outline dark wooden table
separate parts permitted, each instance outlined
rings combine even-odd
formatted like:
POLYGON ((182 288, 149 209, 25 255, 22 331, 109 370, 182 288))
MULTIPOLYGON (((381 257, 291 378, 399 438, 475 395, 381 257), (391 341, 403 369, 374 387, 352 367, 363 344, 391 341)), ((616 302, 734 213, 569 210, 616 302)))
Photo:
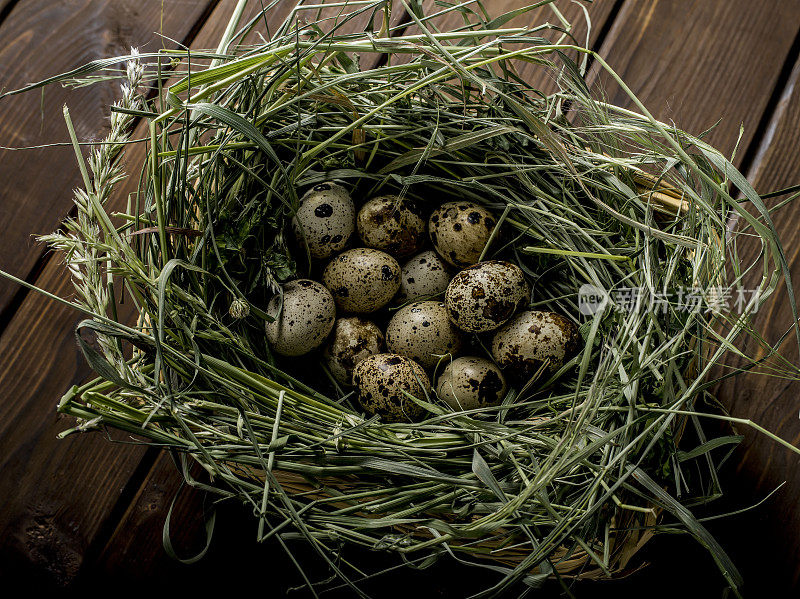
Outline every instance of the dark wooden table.
MULTIPOLYGON (((236 506, 222 506, 218 531, 206 560, 188 567, 165 556, 161 543, 162 526, 180 480, 169 456, 129 443, 110 444, 100 433, 58 440, 56 434, 71 424, 55 414, 55 404, 66 388, 90 375, 72 337, 77 314, 0 279, 0 580, 25 583, 30 589, 148 588, 172 586, 186 591, 226 584, 241 585, 246 576, 276 596, 298 581, 289 562, 272 546, 256 546, 253 522, 236 506)), ((737 148, 734 161, 760 192, 800 183, 800 0, 598 0, 588 8, 593 23, 587 41, 607 59, 656 116, 697 134, 721 120, 707 138, 729 155, 737 148)), ((198 48, 214 47, 236 2, 232 0, 0 0, 0 87, 9 89, 136 46, 148 51, 178 43, 198 48)), ((726 473, 727 508, 748 506, 785 481, 779 492, 749 513, 710 524, 746 575, 748 595, 797 596, 800 571, 800 458, 745 429, 747 441, 726 473)), ((79 174, 69 147, 51 147, 21 151, 0 149, 0 267, 63 296, 71 295, 69 280, 56 260, 33 241, 31 234, 53 231, 71 211, 71 189, 79 184, 79 174)), ((115 85, 73 90, 51 87, 44 93, 13 97, 0 102, 0 145, 18 148, 67 140, 60 107, 68 101, 80 138, 88 140, 102 137, 115 85)), ((720 594, 722 584, 710 559, 689 539, 669 537, 656 539, 644 554, 656 564, 621 582, 577 586, 578 595, 640 596, 643 592, 694 597, 720 594)), ((796 444, 800 441, 798 384, 748 375, 721 388, 722 399, 736 416, 752 419, 796 444)), ((203 495, 183 489, 176 500, 172 528, 176 552, 187 556, 203 546, 203 495)), ((457 597, 470 586, 458 570, 448 567, 394 578, 390 589, 413 588, 419 596, 457 597)), ((800 206, 796 205, 777 220, 796 281, 800 279, 798 232, 800 206)), ((758 315, 767 338, 775 341, 792 319, 784 291, 758 315)), ((485 3, 494 14, 526 3, 521 0, 492 0, 485 3)), ((579 20, 581 11, 574 3, 560 2, 565 15, 579 20)), ((623 94, 608 84, 605 89, 612 102, 628 104, 623 94)), ((784 355, 797 363, 797 348, 788 342, 784 355)), ((294 0, 282 0, 276 12, 288 12, 294 0)), ((405 14, 394 14, 396 24, 408 21, 405 14)), ((578 27, 578 35, 586 39, 586 27, 578 27)))

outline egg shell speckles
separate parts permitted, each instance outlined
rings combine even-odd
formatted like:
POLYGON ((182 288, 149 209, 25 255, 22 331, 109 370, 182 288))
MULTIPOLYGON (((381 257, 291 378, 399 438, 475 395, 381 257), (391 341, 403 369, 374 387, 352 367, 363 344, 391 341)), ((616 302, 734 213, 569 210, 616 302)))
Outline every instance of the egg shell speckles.
POLYGON ((435 251, 429 250, 418 254, 410 259, 402 268, 400 289, 396 299, 400 303, 436 296, 444 292, 452 277, 448 265, 435 251))
POLYGON ((360 239, 366 246, 384 251, 396 257, 408 256, 418 251, 426 241, 426 223, 420 210, 413 200, 393 195, 385 195, 370 199, 359 211, 357 217, 357 228, 360 239))
POLYGON ((313 259, 324 259, 346 248, 352 239, 355 228, 355 206, 347 190, 336 183, 321 183, 310 189, 303 197, 292 221, 293 232, 301 244, 304 240, 313 259))
POLYGON ((431 214, 428 225, 430 238, 437 252, 449 263, 458 267, 463 267, 471 265, 477 262, 498 222, 491 212, 477 204, 466 202, 452 202, 443 204, 431 214))
POLYGON ((321 345, 333 327, 336 316, 334 300, 329 291, 322 285, 315 281, 303 279, 287 283, 283 288, 283 303, 281 308, 281 296, 274 296, 268 305, 267 313, 275 317, 274 321, 266 323, 265 328, 267 340, 272 350, 279 355, 288 356, 297 356, 305 354, 321 345))
POLYGON ((381 353, 385 347, 384 335, 373 322, 357 317, 345 317, 337 320, 329 342, 326 346, 324 356, 327 365, 331 373, 340 384, 347 386, 352 385, 352 374, 357 364, 368 357, 381 353))
POLYGON ((491 348, 492 354, 499 366, 511 374, 524 378, 528 378, 537 372, 544 362, 549 359, 548 372, 552 373, 562 367, 566 359, 574 355, 578 348, 579 335, 576 325, 566 318, 556 313, 536 311, 526 311, 517 315, 495 334, 491 348))
POLYGON ((394 258, 384 252, 369 248, 356 248, 345 252, 333 258, 323 271, 322 282, 330 291, 338 307, 344 312, 357 313, 367 313, 375 311, 387 304, 395 295, 400 285, 400 266, 394 258))
POLYGON ((410 399, 404 392, 423 400, 430 391, 430 380, 421 366, 409 358, 395 354, 379 354, 362 360, 356 367, 353 376, 353 381, 358 391, 358 401, 369 415, 379 415, 384 422, 403 422, 419 420, 425 413, 424 409, 410 399))
POLYGON ((530 296, 530 289, 520 268, 512 263, 500 261, 486 261, 474 265, 456 274, 449 284, 445 294, 445 300, 450 320, 462 330, 475 333, 491 331, 501 326, 512 317, 515 311, 529 302, 530 296))
POLYGON ((435 301, 424 301, 410 304, 397 311, 388 324, 386 332, 387 347, 389 351, 411 358, 426 368, 433 368, 439 361, 441 355, 457 355, 463 344, 462 333, 450 322, 444 303, 435 301))
POLYGON ((498 405, 505 396, 508 388, 506 381, 500 369, 490 360, 479 357, 460 357, 448 364, 438 379, 436 391, 438 397, 456 411, 469 410, 485 407, 498 405))

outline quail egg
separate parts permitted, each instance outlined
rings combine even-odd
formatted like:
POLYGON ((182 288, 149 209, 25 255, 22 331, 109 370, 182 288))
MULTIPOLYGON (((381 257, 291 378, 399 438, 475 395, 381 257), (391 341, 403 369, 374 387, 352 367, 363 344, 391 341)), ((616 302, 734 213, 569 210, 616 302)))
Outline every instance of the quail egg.
POLYGON ((357 230, 362 241, 366 246, 379 249, 397 257, 408 256, 418 251, 426 240, 426 223, 421 212, 413 200, 393 195, 386 195, 370 199, 359 211, 357 217, 357 230))
POLYGON ((400 303, 436 296, 444 292, 451 278, 448 266, 435 251, 429 250, 418 254, 410 259, 402 268, 400 289, 396 299, 400 303))
POLYGON ((355 227, 355 206, 347 190, 336 183, 326 182, 314 186, 304 195, 292 222, 293 231, 298 240, 305 242, 312 258, 319 259, 327 258, 347 247, 353 235, 355 227))
POLYGON ((530 298, 530 291, 522 270, 512 263, 501 261, 485 261, 464 269, 453 277, 446 290, 445 299, 449 317, 454 324, 464 331, 480 333, 496 329, 510 319, 516 310, 526 304, 530 298))
POLYGON ((353 374, 353 380, 358 392, 358 400, 365 411, 371 415, 379 414, 385 422, 398 422, 419 420, 426 411, 405 394, 425 400, 430 390, 430 380, 421 366, 409 358, 395 354, 386 353, 369 357, 358 363, 353 374))
POLYGON ((411 358, 427 369, 434 367, 443 355, 456 355, 461 349, 463 341, 461 332, 450 322, 444 303, 436 301, 423 301, 409 304, 397 311, 388 324, 386 331, 387 347, 389 351, 411 358))
POLYGON ((495 334, 491 346, 492 355, 500 367, 517 376, 528 378, 537 372, 547 359, 547 371, 551 373, 557 370, 577 351, 579 337, 576 325, 561 315, 549 312, 533 311, 524 311, 517 315, 495 334))
POLYGON ((290 282, 283 287, 282 302, 281 307, 281 296, 277 295, 269 302, 267 312, 276 319, 265 324, 267 340, 275 353, 285 356, 297 356, 305 354, 321 345, 333 327, 336 315, 334 300, 327 288, 315 281, 303 279, 290 282))
POLYGON ((365 313, 376 311, 385 305, 394 297, 400 286, 400 266, 394 258, 379 250, 368 248, 356 248, 344 252, 333 258, 323 271, 322 282, 331 292, 338 307, 344 312, 365 313))
POLYGON ((429 234, 435 249, 447 262, 455 266, 462 267, 468 266, 477 262, 485 247, 497 223, 496 219, 492 213, 477 204, 466 202, 451 202, 442 205, 431 214, 429 221, 429 234))
POLYGON ((479 357, 460 357, 448 364, 438 379, 436 390, 437 396, 453 409, 458 411, 475 409, 483 407, 498 405, 505 396, 508 388, 504 377, 500 369, 490 360, 479 357))
POLYGON ((344 317, 336 320, 331 338, 324 351, 324 357, 327 365, 332 375, 341 384, 349 387, 352 383, 352 376, 355 366, 361 361, 384 350, 385 341, 383 333, 373 322, 357 317, 344 317))

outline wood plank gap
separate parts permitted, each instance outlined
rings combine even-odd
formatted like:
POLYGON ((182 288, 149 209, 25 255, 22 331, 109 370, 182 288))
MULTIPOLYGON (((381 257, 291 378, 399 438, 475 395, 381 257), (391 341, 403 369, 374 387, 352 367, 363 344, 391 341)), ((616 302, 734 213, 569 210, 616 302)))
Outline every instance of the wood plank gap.
MULTIPOLYGON (((402 37, 412 22, 414 22, 409 12, 403 8, 402 11, 402 15, 398 19, 396 26, 397 27, 396 31, 392 32, 390 27, 390 37, 402 37)), ((375 63, 370 69, 380 68, 384 66, 388 63, 389 55, 388 53, 381 53, 378 57, 375 63)))
MULTIPOLYGON (((190 49, 191 45, 195 40, 208 20, 219 5, 222 0, 211 0, 206 3, 206 7, 202 13, 197 18, 182 40, 180 40, 180 46, 184 49, 190 49)), ((165 83, 172 74, 172 68, 164 72, 163 79, 165 83)), ((156 95, 157 86, 153 86, 152 95, 156 95)), ((138 119, 134 126, 138 125, 138 119)))
POLYGON ((84 553, 80 568, 71 584, 80 587, 87 575, 87 571, 91 572, 92 567, 116 531, 119 524, 142 491, 148 478, 163 452, 160 448, 153 446, 147 448, 141 460, 130 477, 126 482, 117 500, 100 526, 97 533, 88 546, 84 553))
MULTIPOLYGON (((595 41, 591 45, 590 49, 594 52, 602 56, 603 47, 614 24, 621 11, 626 0, 616 0, 614 5, 605 21, 602 25, 595 41)), ((587 67, 587 74, 590 70, 594 61, 594 57, 590 55, 587 67)))
MULTIPOLYGON (((6 307, 0 310, 0 335, 1 337, 10 323, 14 315, 21 306, 31 290, 26 287, 20 286, 13 295, 6 307)), ((52 257, 53 252, 48 249, 43 249, 36 261, 24 278, 25 282, 31 284, 35 284, 52 257)), ((74 207, 68 214, 68 218, 76 216, 76 208, 74 207)))
POLYGON ((0 0, 0 27, 2 24, 9 15, 20 1, 21 0, 8 0, 4 3, 0 0))
MULTIPOLYGON (((621 10, 625 0, 616 0, 614 5, 602 25, 598 33, 596 38, 590 46, 590 50, 595 53, 602 56, 602 48, 621 10)), ((594 55, 589 55, 585 71, 585 77, 588 79, 595 61, 594 55)), ((567 100, 564 104, 564 111, 568 113, 572 105, 572 100, 567 100)))
MULTIPOLYGON (((760 166, 773 139, 775 128, 782 119, 783 113, 781 107, 792 93, 794 85, 800 71, 800 27, 798 27, 794 40, 784 60, 780 74, 753 136, 751 143, 747 146, 741 162, 740 170, 750 182, 754 183, 760 166)), ((758 189, 759 194, 766 191, 758 189)))

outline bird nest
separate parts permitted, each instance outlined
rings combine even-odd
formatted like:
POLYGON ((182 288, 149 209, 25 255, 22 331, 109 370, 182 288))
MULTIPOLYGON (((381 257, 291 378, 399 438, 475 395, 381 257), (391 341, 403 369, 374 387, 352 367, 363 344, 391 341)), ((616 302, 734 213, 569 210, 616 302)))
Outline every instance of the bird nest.
MULTIPOLYGON (((124 62, 127 69, 103 75, 123 78, 123 99, 112 107, 111 132, 82 165, 86 188, 76 193, 77 215, 44 241, 63 253, 78 292, 73 304, 88 316, 79 326, 79 342, 98 379, 69 390, 58 409, 79 419, 72 432, 111 427, 199 462, 209 475, 205 489, 252 506, 260 538, 305 539, 336 575, 353 583, 364 575, 335 556, 350 543, 397 554, 412 564, 447 557, 492 570, 487 596, 553 576, 609 577, 633 568, 632 558, 661 522, 694 536, 712 553, 732 587, 740 581, 725 553, 687 507, 718 495, 717 456, 732 439, 703 432, 704 416, 720 417, 709 392, 740 339, 756 336, 750 318, 775 287, 785 260, 765 205, 734 166, 707 142, 654 119, 601 57, 572 40, 567 25, 516 28, 506 22, 525 11, 488 21, 465 5, 425 15, 416 8, 409 13, 416 33, 395 40, 384 2, 359 2, 351 10, 385 23, 381 31, 343 34, 338 21, 298 8, 267 39, 251 35, 264 15, 242 24, 234 18, 217 50, 131 55, 93 64, 60 78, 85 83, 99 78, 88 74, 124 62), (329 378, 317 352, 289 359, 272 354, 265 337, 269 301, 293 278, 318 278, 320 266, 293 239, 290 224, 304 190, 325 181, 338 181, 358 201, 380 194, 402 195, 429 209, 452 200, 478 203, 495 215, 502 231, 484 247, 484 257, 518 264, 532 287, 531 309, 562 314, 580 331, 580 348, 562 366, 514 383, 499 405, 456 411, 432 394, 413 398, 427 416, 416 422, 387 422, 364 413, 353 394, 329 378), (124 175, 122 157, 135 143, 149 146, 138 189, 122 211, 111 212, 106 204, 124 175), (607 104, 586 82, 591 64, 629 95, 634 111, 607 104), (161 74, 152 61, 171 62, 178 79, 151 100, 140 91, 161 74), (752 264, 742 264, 735 241, 741 234, 756 237, 764 248, 752 264), (429 26, 437 16, 460 9, 469 24, 449 32, 429 26), (551 92, 533 88, 518 74, 521 66, 544 74, 551 92), (136 307, 136 322, 119 318, 116 307, 121 300, 136 307), (147 139, 134 139, 130 130, 135 118, 150 124, 147 139), (764 269, 755 289, 746 289, 745 273, 764 269), (371 56, 378 66, 362 71, 371 56), (745 198, 732 196, 731 181, 745 198)), ((476 335, 472 349, 484 353, 484 339, 476 335)))

